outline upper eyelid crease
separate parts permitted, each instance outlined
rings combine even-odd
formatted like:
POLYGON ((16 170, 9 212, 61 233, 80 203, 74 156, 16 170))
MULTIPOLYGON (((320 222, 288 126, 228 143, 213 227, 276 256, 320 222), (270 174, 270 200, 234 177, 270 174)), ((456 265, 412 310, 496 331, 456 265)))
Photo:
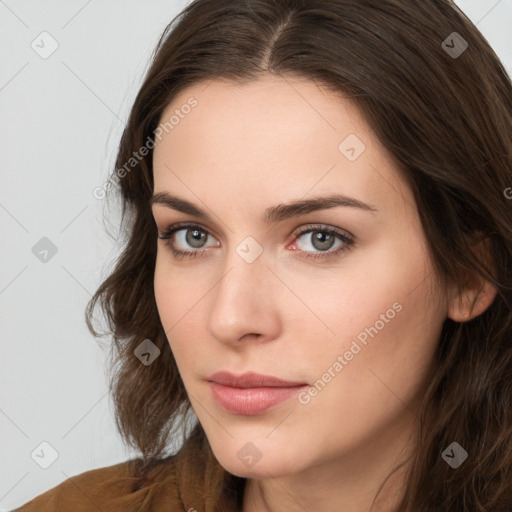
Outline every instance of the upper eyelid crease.
MULTIPOLYGON (((374 214, 378 211, 373 205, 367 204, 359 200, 338 194, 333 194, 328 196, 323 196, 305 200, 300 200, 292 202, 288 204, 280 204, 269 208, 265 211, 264 220, 266 223, 277 222, 297 216, 301 216, 319 210, 342 206, 354 208, 374 214)), ((205 211, 186 200, 171 195, 166 192, 161 192, 152 196, 150 200, 150 206, 158 204, 188 214, 205 219, 211 219, 205 211)))
MULTIPOLYGON (((324 224, 308 224, 301 229, 295 236, 300 236, 314 231, 331 233, 338 236, 352 239, 355 238, 352 234, 345 231, 345 230, 324 224)), ((213 236, 209 229, 199 224, 191 222, 181 222, 170 226, 164 233, 159 235, 159 238, 168 238, 167 233, 174 234, 182 230, 189 230, 195 228, 208 234, 208 235, 213 236)))
MULTIPOLYGON (((319 225, 309 224, 301 229, 294 237, 302 236, 316 231, 321 232, 328 233, 342 241, 345 245, 333 251, 313 253, 305 257, 316 259, 321 258, 326 259, 337 256, 339 253, 350 250, 358 238, 350 233, 346 232, 342 229, 327 225, 319 225)), ((188 250, 174 249, 171 244, 170 240, 174 234, 182 230, 189 230, 195 228, 206 233, 208 236, 212 236, 208 229, 196 223, 190 222, 180 222, 169 227, 165 233, 158 236, 158 238, 166 241, 171 246, 171 250, 177 258, 184 256, 195 257, 196 255, 204 253, 207 249, 203 248, 196 250, 188 250)), ((310 251, 304 251, 307 253, 310 251)))

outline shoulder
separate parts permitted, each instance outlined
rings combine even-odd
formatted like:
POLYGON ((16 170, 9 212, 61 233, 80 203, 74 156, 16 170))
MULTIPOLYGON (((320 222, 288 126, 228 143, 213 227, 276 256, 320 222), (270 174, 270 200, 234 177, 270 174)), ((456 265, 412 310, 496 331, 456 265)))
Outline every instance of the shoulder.
POLYGON ((175 473, 175 457, 171 456, 165 459, 153 462, 143 478, 137 476, 141 463, 141 459, 133 459, 113 465, 87 471, 69 478, 11 512, 55 512, 59 511, 88 512, 103 510, 128 512, 133 511, 142 512, 151 510, 151 503, 164 500, 167 507, 177 506, 180 504, 175 473))

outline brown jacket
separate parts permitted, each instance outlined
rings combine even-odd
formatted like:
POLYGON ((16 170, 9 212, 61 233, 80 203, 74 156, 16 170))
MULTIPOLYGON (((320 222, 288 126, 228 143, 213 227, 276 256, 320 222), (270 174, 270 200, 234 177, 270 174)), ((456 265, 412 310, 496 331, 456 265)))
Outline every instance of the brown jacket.
POLYGON ((144 476, 136 476, 140 463, 140 459, 133 459, 117 464, 84 472, 78 475, 71 477, 12 512, 199 512, 240 512, 245 479, 229 474, 220 466, 211 454, 189 449, 182 450, 176 455, 154 462, 144 476))

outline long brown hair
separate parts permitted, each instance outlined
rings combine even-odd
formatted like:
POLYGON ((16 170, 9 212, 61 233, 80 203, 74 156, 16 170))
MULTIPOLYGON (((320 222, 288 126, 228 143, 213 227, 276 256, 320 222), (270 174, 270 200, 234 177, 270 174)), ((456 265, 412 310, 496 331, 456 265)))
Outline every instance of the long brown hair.
MULTIPOLYGON (((149 203, 153 187, 152 152, 127 166, 134 153, 154 138, 163 110, 179 92, 194 83, 222 78, 241 83, 269 74, 305 77, 353 99, 384 146, 392 152, 412 188, 437 273, 443 281, 464 289, 469 271, 485 278, 498 292, 489 309, 467 323, 445 320, 433 364, 434 370, 420 410, 421 426, 400 510, 426 511, 510 512, 512 508, 512 205, 512 91, 511 79, 485 38, 465 15, 448 0, 194 0, 173 20, 162 34, 122 135, 112 179, 120 193, 127 240, 114 268, 87 305, 87 323, 93 334, 98 335, 91 322, 95 305, 100 304, 113 339, 114 364, 111 383, 118 427, 125 441, 142 453, 143 470, 162 458, 191 406, 158 316, 153 287, 157 234, 149 203), (144 339, 150 339, 162 352, 151 365, 143 365, 133 352, 144 339), (456 441, 470 456, 455 470, 442 459, 441 452, 456 441), (490 261, 483 261, 473 250, 475 239, 486 239, 490 261)), ((199 423, 184 443, 193 444, 198 455, 210 449, 199 423)), ((216 463, 207 453, 208 467, 216 463)), ((220 488, 210 491, 216 496, 222 493, 220 488)))

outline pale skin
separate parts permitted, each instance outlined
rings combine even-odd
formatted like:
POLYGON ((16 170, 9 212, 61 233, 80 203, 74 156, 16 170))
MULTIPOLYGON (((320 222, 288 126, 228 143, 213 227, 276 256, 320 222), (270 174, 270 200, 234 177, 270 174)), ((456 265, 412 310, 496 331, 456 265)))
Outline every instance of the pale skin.
MULTIPOLYGON (((306 79, 266 77, 241 85, 219 80, 193 85, 176 96, 161 118, 165 121, 192 96, 199 103, 157 142, 154 153, 154 193, 167 193, 186 200, 208 213, 205 219, 158 203, 151 206, 160 235, 179 221, 199 225, 176 233, 171 240, 159 240, 154 281, 158 311, 191 403, 219 463, 231 473, 248 478, 244 494, 243 512, 313 511, 334 512, 369 512, 375 497, 387 476, 413 453, 418 406, 427 383, 427 371, 432 360, 442 325, 447 317, 462 323, 480 314, 491 304, 496 292, 487 282, 479 282, 460 295, 442 286, 435 275, 413 196, 391 154, 383 147, 352 102, 306 79), (260 415, 246 416, 226 412, 212 397, 206 376, 224 369, 236 374, 251 371, 313 385, 331 367, 332 380, 306 404, 293 397, 260 415), (263 218, 268 207, 337 193, 371 204, 375 212, 342 205, 267 223, 263 218), (315 242, 311 233, 296 236, 306 225, 323 234, 327 226, 355 239, 349 249, 333 254, 347 243, 333 235, 331 249, 315 242), (338 356, 343 356, 360 333, 377 324, 378 331, 336 374, 332 369, 338 356), (338 145, 353 133, 367 148, 352 162, 338 145), (248 236, 253 238, 263 250, 250 264, 235 250, 248 236), (236 453, 250 441, 262 456, 251 468, 236 453), (396 302, 402 307, 386 322, 376 323, 396 302), (196 257, 175 258, 169 244, 179 250, 196 253, 196 257), (203 240, 190 245, 195 228, 204 234, 203 240), (324 255, 324 259, 306 258, 307 254, 324 255)), ((402 494, 405 465, 390 478, 380 493, 371 512, 388 512, 402 494)), ((241 246, 251 252, 258 246, 241 246)))

